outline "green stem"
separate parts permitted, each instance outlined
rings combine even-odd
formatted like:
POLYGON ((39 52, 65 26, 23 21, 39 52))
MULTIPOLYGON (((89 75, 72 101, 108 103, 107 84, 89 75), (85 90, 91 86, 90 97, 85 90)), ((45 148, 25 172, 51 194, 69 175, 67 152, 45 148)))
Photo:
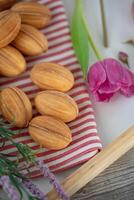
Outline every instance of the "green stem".
POLYGON ((89 42, 95 54, 97 59, 100 60, 104 59, 103 58, 103 57, 99 51, 92 37, 92 35, 88 24, 84 14, 83 11, 82 7, 81 0, 76 0, 77 4, 77 6, 80 6, 81 10, 81 12, 83 23, 85 27, 85 31, 86 30, 89 42))
POLYGON ((103 34, 103 38, 104 46, 107 47, 109 46, 108 41, 108 34, 106 21, 105 10, 104 5, 104 1, 102 0, 100 0, 100 6, 101 14, 102 24, 103 34))

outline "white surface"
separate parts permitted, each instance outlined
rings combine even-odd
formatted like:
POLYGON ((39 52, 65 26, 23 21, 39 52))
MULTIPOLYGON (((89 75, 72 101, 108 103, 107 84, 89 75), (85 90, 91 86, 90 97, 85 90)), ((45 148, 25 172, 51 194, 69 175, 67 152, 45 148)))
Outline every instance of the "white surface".
MULTIPOLYGON (((127 52, 131 55, 131 64, 134 56, 134 48, 122 43, 131 38, 133 38, 134 34, 134 22, 131 15, 131 5, 133 0, 105 0, 106 11, 108 23, 109 41, 110 46, 107 50, 103 47, 102 38, 101 22, 100 17, 99 0, 83 0, 85 13, 86 15, 92 31, 92 35, 93 35, 97 45, 100 49, 105 58, 111 56, 116 58, 118 50, 123 50, 127 52)), ((110 103, 94 103, 94 107, 98 126, 98 131, 104 145, 108 144, 122 132, 134 123, 134 97, 126 98, 120 95, 116 95, 110 103)), ((63 0, 69 20, 71 20, 72 13, 74 0, 63 0)), ((50 187, 45 180, 41 179, 36 180, 36 181, 44 191, 50 190, 50 187)), ((72 169, 58 175, 57 175, 60 180, 64 179, 67 176, 77 169, 72 169)), ((134 70, 134 61, 132 66, 131 65, 131 69, 134 70)), ((91 62, 96 61, 92 59, 91 62)))

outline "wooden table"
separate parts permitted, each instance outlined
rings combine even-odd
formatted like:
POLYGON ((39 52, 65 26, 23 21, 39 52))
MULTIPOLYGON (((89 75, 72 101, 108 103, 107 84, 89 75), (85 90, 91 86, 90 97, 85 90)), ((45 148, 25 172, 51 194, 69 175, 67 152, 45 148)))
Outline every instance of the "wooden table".
POLYGON ((126 154, 112 165, 108 168, 102 173, 78 192, 70 199, 73 200, 134 200, 134 148, 126 154))

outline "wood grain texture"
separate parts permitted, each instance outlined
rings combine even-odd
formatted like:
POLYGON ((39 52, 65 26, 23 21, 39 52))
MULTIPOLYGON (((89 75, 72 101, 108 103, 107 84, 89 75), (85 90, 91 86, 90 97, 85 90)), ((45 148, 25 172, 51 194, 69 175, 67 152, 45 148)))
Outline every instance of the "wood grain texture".
POLYGON ((112 200, 134 200, 134 148, 131 150, 118 160, 97 177, 89 183, 82 189, 73 196, 72 196, 71 200, 107 200, 105 199, 112 200))
MULTIPOLYGON (((124 155, 130 150, 133 148, 134 148, 134 125, 128 129, 117 138, 110 144, 108 145, 99 153, 93 158, 84 164, 77 170, 65 179, 61 184, 66 193, 70 196, 70 197, 78 191, 88 183, 90 182, 112 164, 124 155)), ((49 200, 59 200, 59 197, 55 190, 53 188, 47 195, 49 200)))

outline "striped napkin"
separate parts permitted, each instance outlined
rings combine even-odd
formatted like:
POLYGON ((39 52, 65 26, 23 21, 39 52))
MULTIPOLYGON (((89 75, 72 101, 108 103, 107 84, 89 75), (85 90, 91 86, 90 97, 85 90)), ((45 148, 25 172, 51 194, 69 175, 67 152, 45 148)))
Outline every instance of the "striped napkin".
MULTIPOLYGON (((59 172, 77 165, 86 161, 93 157, 101 148, 101 143, 99 138, 97 134, 96 123, 94 118, 94 114, 92 106, 86 87, 85 83, 83 79, 81 69, 74 52, 71 41, 69 27, 62 0, 41 0, 40 3, 48 6, 52 12, 53 18, 50 24, 45 28, 41 30, 46 36, 49 42, 49 48, 48 52, 34 57, 26 57, 27 63, 27 71, 20 76, 16 78, 10 78, 0 77, 0 89, 10 86, 16 86, 23 90, 29 97, 32 102, 36 93, 40 91, 31 81, 29 77, 30 71, 34 64, 45 61, 48 62, 55 62, 65 66, 74 73, 75 80, 75 84, 72 90, 67 93, 72 96, 77 103, 80 111, 79 116, 76 120, 68 124, 71 129, 73 137, 73 142, 65 149, 58 151, 54 151, 43 148, 37 155, 39 160, 43 160, 49 166, 52 171, 59 172)), ((22 129, 20 133, 16 135, 16 140, 23 143, 27 144, 35 150, 39 150, 39 147, 31 138, 28 133, 26 128, 22 129)), ((15 152, 15 148, 7 141, 4 147, 0 149, 4 153, 11 153, 15 152)), ((39 175, 35 168, 31 168, 31 172, 33 172, 33 176, 39 175)), ((33 104, 34 114, 37 114, 34 106, 33 104)))

